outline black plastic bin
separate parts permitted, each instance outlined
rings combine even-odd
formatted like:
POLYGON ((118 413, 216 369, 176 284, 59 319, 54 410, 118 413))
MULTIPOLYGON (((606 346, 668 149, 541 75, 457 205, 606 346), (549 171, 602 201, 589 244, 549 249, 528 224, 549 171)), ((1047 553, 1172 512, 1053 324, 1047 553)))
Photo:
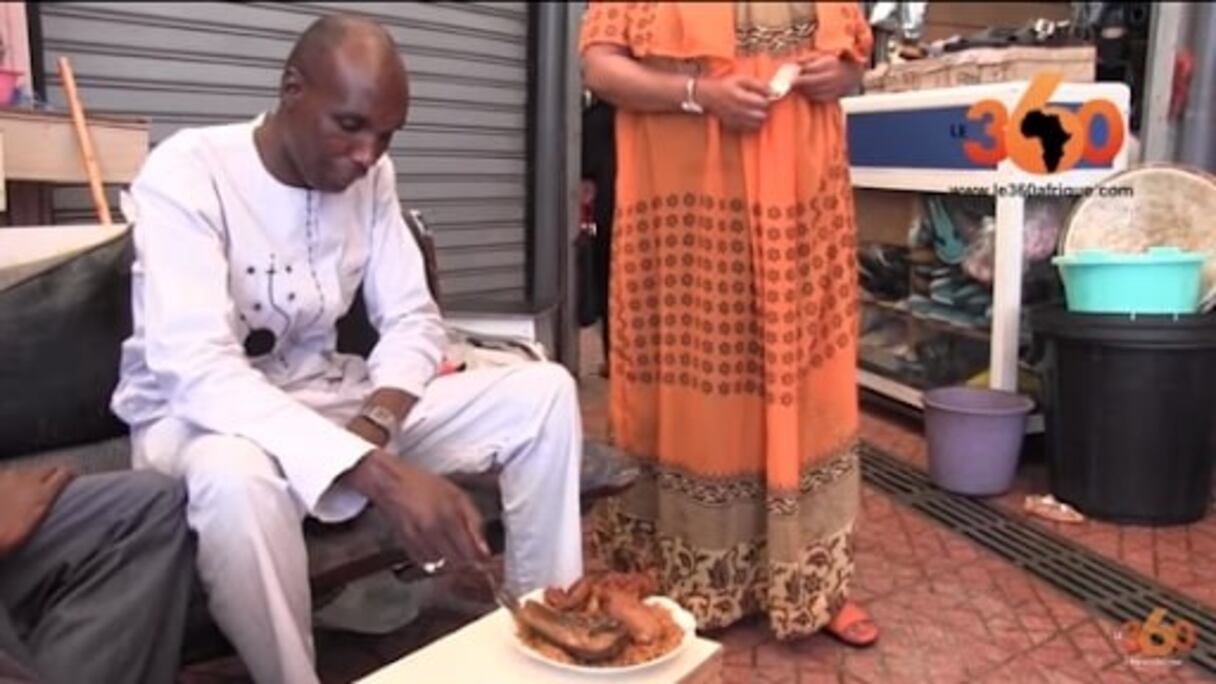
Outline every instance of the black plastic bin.
POLYGON ((1167 525, 1188 523, 1202 518, 1208 509, 1213 483, 1213 465, 1216 460, 1216 315, 1148 316, 1078 314, 1059 307, 1042 309, 1031 314, 1031 326, 1046 346, 1046 373, 1043 396, 1052 495, 1090 517, 1125 524, 1167 525))

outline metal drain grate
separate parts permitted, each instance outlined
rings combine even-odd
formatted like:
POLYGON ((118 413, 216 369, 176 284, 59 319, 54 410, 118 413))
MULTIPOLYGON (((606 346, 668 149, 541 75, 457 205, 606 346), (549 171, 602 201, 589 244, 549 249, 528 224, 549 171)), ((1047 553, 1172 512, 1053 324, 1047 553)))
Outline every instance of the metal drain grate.
POLYGON ((1156 608, 1165 608, 1174 619, 1185 619, 1195 626, 1199 643, 1189 655, 1189 661, 1211 673, 1216 673, 1216 614, 1208 607, 1191 600, 1138 573, 1111 561, 1077 544, 1038 527, 985 502, 950 493, 937 488, 923 471, 869 445, 863 445, 861 451, 862 473, 866 482, 961 535, 975 542, 1116 622, 1142 621, 1156 608))

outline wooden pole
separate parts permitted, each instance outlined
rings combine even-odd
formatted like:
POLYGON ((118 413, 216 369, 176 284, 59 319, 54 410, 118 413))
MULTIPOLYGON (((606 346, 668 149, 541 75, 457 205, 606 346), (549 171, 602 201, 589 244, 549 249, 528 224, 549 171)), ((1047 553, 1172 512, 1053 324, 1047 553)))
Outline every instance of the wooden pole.
POLYGON ((73 72, 67 56, 60 56, 58 60, 59 71, 69 106, 95 209, 100 223, 107 228, 111 225, 111 213, 105 193, 93 143, 86 121, 84 111, 77 90, 73 72))

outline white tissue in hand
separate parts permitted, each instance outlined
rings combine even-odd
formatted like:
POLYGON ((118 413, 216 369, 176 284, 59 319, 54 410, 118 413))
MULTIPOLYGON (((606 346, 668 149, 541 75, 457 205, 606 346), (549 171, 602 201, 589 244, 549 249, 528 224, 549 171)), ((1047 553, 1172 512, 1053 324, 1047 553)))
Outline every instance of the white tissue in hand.
POLYGON ((801 66, 796 63, 788 63, 781 66, 771 80, 769 86, 772 93, 770 97, 775 100, 783 97, 788 93, 792 86, 793 82, 801 72, 801 66))

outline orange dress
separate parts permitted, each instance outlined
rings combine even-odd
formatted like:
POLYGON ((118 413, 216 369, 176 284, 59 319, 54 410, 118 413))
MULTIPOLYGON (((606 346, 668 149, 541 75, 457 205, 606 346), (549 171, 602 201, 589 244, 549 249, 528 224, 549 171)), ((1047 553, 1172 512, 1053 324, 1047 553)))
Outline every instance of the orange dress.
MULTIPOLYGON (((775 633, 784 639, 822 628, 845 601, 852 572, 852 534, 859 501, 859 467, 855 444, 858 422, 856 379, 857 301, 856 240, 842 112, 838 103, 813 103, 793 92, 770 107, 768 120, 758 133, 732 133, 711 115, 632 112, 619 107, 616 124, 618 171, 611 286, 611 427, 616 445, 642 459, 644 477, 630 492, 602 508, 593 526, 592 547, 621 569, 656 569, 665 592, 696 614, 702 628, 724 627, 751 613, 766 612, 775 633)), ((580 49, 599 42, 625 46, 635 59, 658 68, 716 75, 741 72, 767 83, 781 64, 823 51, 864 63, 871 47, 871 32, 856 3, 591 3, 584 17, 580 49)))

